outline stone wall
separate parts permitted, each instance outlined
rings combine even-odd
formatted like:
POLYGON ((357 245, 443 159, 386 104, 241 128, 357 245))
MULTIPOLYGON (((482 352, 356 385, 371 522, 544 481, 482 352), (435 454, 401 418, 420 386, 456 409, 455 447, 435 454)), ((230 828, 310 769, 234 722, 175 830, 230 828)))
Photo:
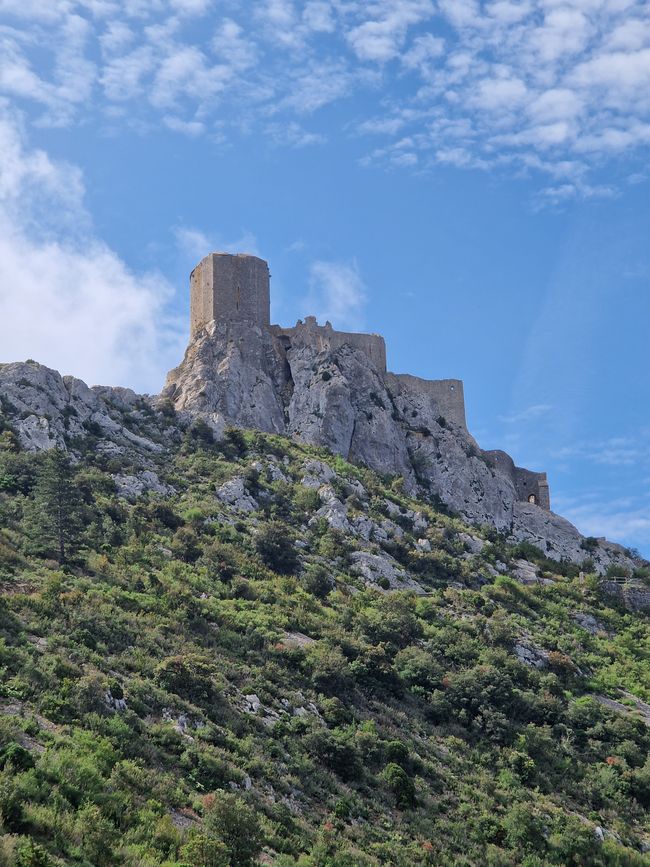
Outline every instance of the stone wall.
POLYGON ((483 451, 484 456, 490 464, 498 468, 509 476, 514 484, 518 500, 522 502, 530 502, 550 511, 550 490, 546 473, 527 470, 516 466, 511 457, 501 450, 483 451))
POLYGON ((425 398, 436 406, 436 414, 467 432, 463 381, 454 379, 434 380, 427 380, 407 374, 401 374, 387 373, 386 378, 387 386, 393 394, 406 394, 410 393, 425 398))
POLYGON ((318 325, 315 317, 309 315, 304 322, 299 320, 295 327, 283 328, 277 325, 271 326, 271 331, 276 337, 287 339, 291 342, 300 336, 301 341, 309 342, 319 351, 333 351, 346 344, 362 351, 373 363, 380 373, 386 373, 386 351, 384 338, 379 335, 338 331, 333 329, 331 323, 327 322, 324 326, 318 325))
POLYGON ((205 257, 190 274, 190 326, 192 336, 212 320, 223 321, 249 321, 261 327, 268 327, 270 323, 270 293, 268 264, 260 258, 246 254, 212 253, 205 257))

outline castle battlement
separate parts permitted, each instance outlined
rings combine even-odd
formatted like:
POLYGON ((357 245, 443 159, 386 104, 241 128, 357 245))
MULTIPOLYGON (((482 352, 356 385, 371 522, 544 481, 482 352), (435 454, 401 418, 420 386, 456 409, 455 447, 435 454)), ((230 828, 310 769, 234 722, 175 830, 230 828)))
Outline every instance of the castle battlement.
POLYGON ((339 331, 334 329, 329 321, 322 326, 317 323, 316 316, 307 316, 304 321, 299 320, 295 326, 290 328, 283 328, 277 325, 270 326, 272 333, 277 337, 290 343, 299 339, 306 341, 317 347, 319 351, 328 350, 335 350, 344 345, 349 345, 365 353, 381 373, 386 373, 386 348, 384 338, 377 334, 371 334, 339 331))
POLYGON ((278 338, 290 341, 300 337, 310 340, 321 348, 333 350, 347 344, 364 352, 382 373, 386 373, 386 354, 385 341, 380 335, 336 331, 328 321, 324 326, 319 326, 314 316, 308 316, 289 329, 270 324, 270 273, 267 261, 253 255, 242 253, 234 254, 215 252, 204 257, 190 274, 190 328, 192 336, 212 321, 249 323, 262 329, 269 330, 278 338))

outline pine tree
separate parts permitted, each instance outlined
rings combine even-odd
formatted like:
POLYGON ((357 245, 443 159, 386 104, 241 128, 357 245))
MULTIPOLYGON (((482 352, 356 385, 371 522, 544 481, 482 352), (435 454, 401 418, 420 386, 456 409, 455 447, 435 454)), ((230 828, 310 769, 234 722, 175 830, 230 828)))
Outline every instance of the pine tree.
POLYGON ((67 454, 59 449, 52 449, 46 453, 34 490, 33 508, 31 512, 31 521, 30 534, 40 549, 55 554, 60 564, 64 564, 78 541, 81 528, 81 498, 74 482, 74 469, 67 454))

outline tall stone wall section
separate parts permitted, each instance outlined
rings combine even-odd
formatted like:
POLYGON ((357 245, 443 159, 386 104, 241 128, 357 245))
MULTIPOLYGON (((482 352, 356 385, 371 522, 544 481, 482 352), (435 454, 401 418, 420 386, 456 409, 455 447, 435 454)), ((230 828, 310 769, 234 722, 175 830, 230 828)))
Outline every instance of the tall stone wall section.
POLYGON ((241 322, 248 321, 260 327, 270 327, 270 281, 268 265, 263 259, 247 254, 212 253, 204 258, 190 274, 190 327, 192 336, 212 320, 241 322))
POLYGON ((436 380, 427 380, 407 374, 401 374, 387 373, 386 378, 387 386, 393 394, 406 394, 410 393, 431 402, 435 407, 438 416, 467 431, 463 381, 454 379, 436 380))
POLYGON ((507 474, 512 480, 519 500, 523 502, 530 502, 550 511, 550 490, 546 473, 531 471, 523 468, 517 467, 511 457, 506 453, 500 450, 483 451, 484 456, 488 462, 507 474))

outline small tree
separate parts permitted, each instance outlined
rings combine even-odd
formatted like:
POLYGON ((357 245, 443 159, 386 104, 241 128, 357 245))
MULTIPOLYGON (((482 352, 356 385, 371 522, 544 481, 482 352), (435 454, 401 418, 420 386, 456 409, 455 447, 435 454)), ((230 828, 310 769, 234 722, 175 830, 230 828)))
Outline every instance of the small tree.
POLYGON ((219 792, 210 797, 203 826, 208 834, 217 838, 224 842, 229 852, 231 867, 248 867, 256 862, 262 846, 262 837, 258 817, 242 798, 226 792, 219 792))
POLYGON ((181 849, 180 856, 183 862, 194 867, 229 867, 230 861, 227 847, 222 841, 202 833, 193 832, 181 849))
POLYGON ((402 767, 396 763, 390 762, 383 771, 383 775, 387 785, 395 797, 397 806, 403 808, 409 808, 415 805, 415 788, 413 782, 402 767))
POLYGON ((30 523, 29 533, 41 550, 55 555, 61 564, 65 563, 79 541, 82 524, 82 504, 75 482, 75 472, 66 453, 59 449, 54 449, 47 452, 36 481, 32 506, 28 519, 30 523))
POLYGON ((299 562, 292 539, 292 531, 287 525, 277 521, 272 521, 261 527, 255 541, 256 548, 266 566, 281 574, 294 574, 299 562))

